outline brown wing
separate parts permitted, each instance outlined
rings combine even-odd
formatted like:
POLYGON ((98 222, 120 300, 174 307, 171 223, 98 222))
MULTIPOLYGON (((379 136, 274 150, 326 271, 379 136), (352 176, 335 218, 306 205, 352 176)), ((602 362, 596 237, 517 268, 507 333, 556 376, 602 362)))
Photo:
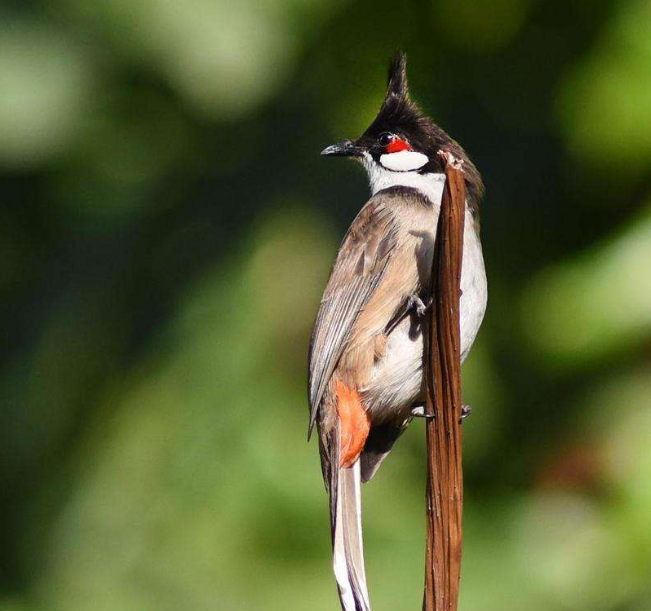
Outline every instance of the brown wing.
POLYGON ((309 396, 311 412, 308 435, 312 432, 324 391, 341 356, 352 328, 360 313, 381 280, 396 244, 397 224, 391 208, 386 206, 382 196, 374 196, 362 209, 352 224, 343 240, 320 306, 312 336, 309 354, 309 396))

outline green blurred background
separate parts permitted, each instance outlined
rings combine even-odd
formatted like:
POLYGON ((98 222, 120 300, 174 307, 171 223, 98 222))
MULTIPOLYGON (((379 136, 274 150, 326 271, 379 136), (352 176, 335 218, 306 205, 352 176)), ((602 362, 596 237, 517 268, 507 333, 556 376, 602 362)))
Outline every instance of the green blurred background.
MULTIPOLYGON (((340 237, 368 194, 364 175, 356 164, 318 157, 325 144, 361 133, 381 105, 388 59, 399 46, 409 52, 412 92, 436 121, 464 145, 484 175, 483 240, 490 285, 489 312, 465 371, 465 399, 474 409, 465 426, 466 512, 461 611, 649 611, 651 602, 651 3, 647 1, 440 0, 403 3, 385 0, 17 0, 3 2, 0 9, 0 309, 1 322, 0 410, 0 611, 334 610, 338 606, 330 568, 327 508, 315 444, 306 444, 306 352, 311 325, 340 237)), ((416 422, 365 491, 365 527, 371 596, 376 610, 421 608, 424 549, 424 431, 416 422)))

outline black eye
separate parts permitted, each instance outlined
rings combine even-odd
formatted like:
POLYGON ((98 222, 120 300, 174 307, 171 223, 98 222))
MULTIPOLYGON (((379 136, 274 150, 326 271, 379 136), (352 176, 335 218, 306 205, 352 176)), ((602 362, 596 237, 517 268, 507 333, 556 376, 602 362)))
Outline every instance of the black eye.
POLYGON ((389 145, 394 139, 395 137, 392 133, 386 132, 384 132, 378 136, 378 142, 381 146, 385 147, 389 145))

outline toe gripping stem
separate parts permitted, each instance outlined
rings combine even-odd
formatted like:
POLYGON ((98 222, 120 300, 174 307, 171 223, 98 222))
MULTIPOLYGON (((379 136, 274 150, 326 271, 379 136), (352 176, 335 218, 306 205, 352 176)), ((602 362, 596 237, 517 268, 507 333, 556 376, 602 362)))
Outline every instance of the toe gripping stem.
MULTIPOLYGON (((411 416, 418 418, 423 418, 427 420, 431 420, 435 418, 435 414, 427 414, 425 411, 425 403, 417 403, 412 406, 410 412, 411 416)), ((461 411, 460 422, 462 421, 470 415, 472 411, 471 407, 463 404, 461 411)))

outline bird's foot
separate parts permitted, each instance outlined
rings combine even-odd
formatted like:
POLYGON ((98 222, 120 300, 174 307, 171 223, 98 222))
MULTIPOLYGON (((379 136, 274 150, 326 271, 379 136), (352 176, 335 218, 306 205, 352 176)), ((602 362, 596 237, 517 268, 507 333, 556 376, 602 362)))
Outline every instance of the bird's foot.
POLYGON ((463 405, 461 409, 460 423, 462 421, 470 415, 472 411, 471 407, 467 405, 463 405))
POLYGON ((431 306, 433 300, 434 299, 430 296, 426 305, 419 295, 414 295, 409 297, 408 304, 408 309, 414 309, 419 317, 423 317, 430 306, 431 306))
POLYGON ((425 403, 416 403, 411 407, 410 413, 412 417, 423 418, 429 420, 431 420, 435 418, 434 414, 427 414, 425 411, 425 403))
MULTIPOLYGON (((425 411, 425 403, 416 403, 411 407, 410 413, 412 417, 424 418, 430 420, 435 418, 435 414, 427 414, 425 411)), ((463 405, 461 409, 461 414, 459 422, 461 422, 470 415, 472 411, 471 407, 467 405, 463 405)))

